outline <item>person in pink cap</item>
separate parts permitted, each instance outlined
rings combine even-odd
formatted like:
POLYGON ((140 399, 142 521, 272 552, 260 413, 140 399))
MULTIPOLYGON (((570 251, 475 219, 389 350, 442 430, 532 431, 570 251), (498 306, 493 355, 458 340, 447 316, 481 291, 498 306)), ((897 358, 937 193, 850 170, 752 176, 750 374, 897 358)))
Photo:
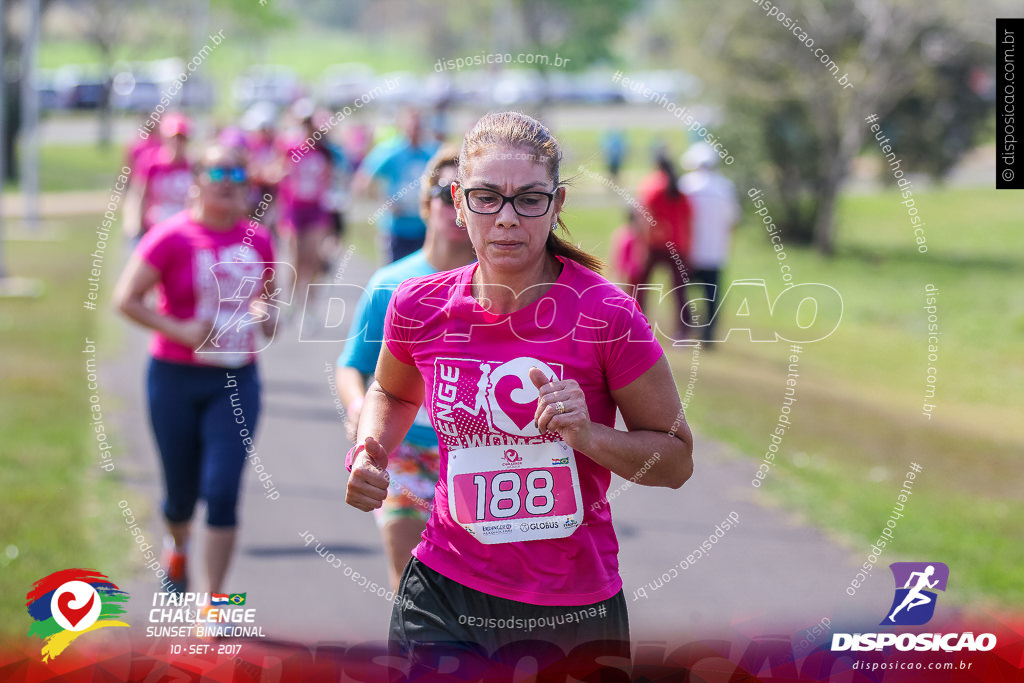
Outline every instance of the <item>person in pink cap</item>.
POLYGON ((546 661, 582 644, 600 643, 604 656, 630 657, 629 628, 617 557, 618 546, 606 493, 613 473, 646 486, 679 488, 693 473, 692 441, 669 365, 636 301, 597 273, 602 263, 558 235, 567 190, 559 178, 560 147, 546 127, 523 113, 507 112, 484 115, 463 140, 453 192, 459 225, 466 226, 478 263, 402 282, 389 303, 375 379, 364 400, 355 445, 345 460, 351 463, 346 502, 365 512, 380 507, 388 494, 387 461, 413 422, 422 403, 439 438, 440 470, 431 517, 402 578, 392 613, 389 640, 418 673, 435 668, 443 654, 488 666, 487 657, 500 650, 499 662, 523 648, 546 661), (537 649, 537 639, 555 643, 560 651, 537 649), (620 411, 627 430, 615 430, 616 410, 620 411))
POLYGON ((185 208, 188 189, 192 181, 192 170, 186 155, 191 128, 190 120, 182 114, 170 113, 161 120, 160 129, 162 143, 159 149, 149 155, 143 168, 139 170, 142 180, 141 219, 141 235, 145 234, 152 226, 165 220, 185 208))

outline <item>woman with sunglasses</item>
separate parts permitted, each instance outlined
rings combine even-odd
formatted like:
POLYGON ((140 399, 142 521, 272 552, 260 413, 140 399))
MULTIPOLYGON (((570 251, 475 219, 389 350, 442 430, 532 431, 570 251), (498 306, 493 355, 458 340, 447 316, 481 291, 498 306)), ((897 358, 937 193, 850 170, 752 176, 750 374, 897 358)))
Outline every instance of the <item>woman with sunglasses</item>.
MULTIPOLYGON (((355 313, 348 340, 337 362, 336 382, 338 394, 346 408, 346 429, 348 438, 354 442, 368 376, 372 377, 379 357, 386 310, 395 288, 405 280, 456 268, 473 262, 476 258, 465 228, 457 226, 451 186, 456 174, 458 148, 445 144, 428 163, 421 182, 420 197, 420 213, 427 227, 425 242, 423 248, 378 270, 369 281, 355 313)), ((389 489, 382 507, 373 512, 389 557, 389 573, 393 590, 397 590, 399 579, 413 549, 418 543, 430 514, 439 467, 438 441, 425 410, 421 407, 412 427, 388 461, 389 489)))
POLYGON ((390 639, 419 672, 436 666, 438 656, 456 650, 459 661, 487 665, 479 653, 515 659, 517 646, 547 661, 582 643, 603 641, 602 654, 629 657, 629 629, 607 492, 612 472, 643 485, 679 488, 692 474, 692 442, 674 380, 662 350, 635 301, 597 273, 601 262, 557 235, 566 192, 559 179, 560 147, 545 126, 524 114, 505 112, 485 115, 465 137, 460 154, 455 197, 459 223, 466 226, 479 263, 402 283, 390 302, 376 376, 363 404, 346 500, 360 511, 379 508, 387 493, 387 459, 414 420, 418 405, 425 404, 440 442, 441 466, 432 515, 403 575, 392 614, 390 639), (536 640, 556 642, 558 652, 536 647, 536 640), (617 407, 628 431, 614 429, 617 407))
POLYGON ((212 145, 203 153, 188 191, 188 208, 152 228, 137 245, 113 296, 121 313, 153 331, 147 377, 147 391, 151 424, 162 465, 164 484, 163 512, 168 528, 162 565, 168 590, 187 591, 187 557, 194 507, 201 497, 206 503, 205 569, 203 591, 222 592, 235 542, 240 481, 247 455, 254 452, 253 442, 260 411, 260 385, 256 367, 257 327, 271 335, 274 321, 268 313, 265 300, 272 300, 273 252, 269 234, 261 225, 245 220, 248 186, 242 157, 235 151, 212 145), (160 296, 154 307, 148 295, 154 288, 160 296))

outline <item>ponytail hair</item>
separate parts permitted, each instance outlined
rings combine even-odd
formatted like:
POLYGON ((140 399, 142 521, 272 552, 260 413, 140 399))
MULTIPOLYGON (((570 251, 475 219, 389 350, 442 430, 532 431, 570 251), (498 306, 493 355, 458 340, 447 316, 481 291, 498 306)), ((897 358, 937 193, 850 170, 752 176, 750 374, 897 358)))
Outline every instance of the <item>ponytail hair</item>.
POLYGON ((656 158, 655 162, 658 169, 667 176, 667 185, 666 192, 671 199, 677 199, 681 194, 678 185, 678 177, 672 162, 664 152, 659 152, 656 158))

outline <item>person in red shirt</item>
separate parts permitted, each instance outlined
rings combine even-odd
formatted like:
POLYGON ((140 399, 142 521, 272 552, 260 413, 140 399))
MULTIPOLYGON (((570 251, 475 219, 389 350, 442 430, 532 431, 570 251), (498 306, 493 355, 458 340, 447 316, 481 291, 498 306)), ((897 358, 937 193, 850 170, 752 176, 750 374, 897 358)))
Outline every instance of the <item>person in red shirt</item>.
POLYGON ((688 327, 691 323, 691 316, 687 306, 686 285, 689 281, 688 256, 690 246, 692 213, 689 201, 678 188, 677 176, 671 162, 665 154, 659 153, 655 160, 657 170, 641 182, 638 192, 638 200, 646 209, 651 219, 648 234, 648 255, 646 265, 640 276, 640 283, 635 296, 642 309, 650 318, 650 312, 645 305, 646 287, 654 270, 660 265, 667 266, 671 274, 674 292, 679 312, 675 314, 675 320, 678 325, 678 339, 685 339, 688 335, 688 327))

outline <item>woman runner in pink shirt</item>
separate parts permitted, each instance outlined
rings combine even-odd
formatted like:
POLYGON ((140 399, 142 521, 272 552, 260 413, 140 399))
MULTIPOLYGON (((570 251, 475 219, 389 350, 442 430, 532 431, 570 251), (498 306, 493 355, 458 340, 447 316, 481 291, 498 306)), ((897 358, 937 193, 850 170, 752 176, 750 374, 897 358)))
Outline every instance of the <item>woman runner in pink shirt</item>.
POLYGON ((617 559, 618 548, 606 495, 612 472, 627 478, 648 467, 639 484, 677 488, 692 474, 692 442, 669 365, 635 301, 597 273, 600 262, 557 236, 566 189, 559 183, 559 145, 544 126, 524 114, 508 112, 485 115, 464 139, 454 193, 459 223, 466 226, 479 260, 477 264, 404 282, 390 302, 376 377, 363 406, 356 443, 347 459, 352 467, 346 502, 363 511, 379 508, 387 493, 386 463, 424 404, 440 441, 441 466, 432 515, 403 577, 392 615, 390 642, 411 659, 415 671, 431 670, 440 654, 455 650, 463 667, 487 666, 487 656, 514 661, 517 642, 542 640, 567 648, 601 640, 604 653, 629 657, 629 629, 617 559), (629 431, 614 430, 617 407, 629 431))
POLYGON ((273 335, 276 318, 270 313, 279 306, 273 269, 274 255, 269 231, 246 217, 248 184, 240 153, 212 144, 203 152, 188 190, 188 208, 153 227, 142 239, 129 260, 113 297, 119 310, 130 319, 153 331, 146 379, 150 421, 162 465, 164 489, 163 513, 168 529, 159 576, 166 591, 188 591, 188 550, 196 504, 201 499, 206 502, 205 569, 201 591, 222 593, 235 544, 241 479, 250 457, 254 466, 259 462, 254 441, 260 413, 260 384, 256 361, 262 341, 258 334, 273 335))
POLYGON ((141 234, 145 234, 152 227, 184 209, 186 204, 188 190, 192 183, 193 173, 186 154, 191 127, 190 121, 183 114, 171 113, 160 124, 162 143, 160 147, 140 159, 137 168, 142 179, 141 218, 141 234))

